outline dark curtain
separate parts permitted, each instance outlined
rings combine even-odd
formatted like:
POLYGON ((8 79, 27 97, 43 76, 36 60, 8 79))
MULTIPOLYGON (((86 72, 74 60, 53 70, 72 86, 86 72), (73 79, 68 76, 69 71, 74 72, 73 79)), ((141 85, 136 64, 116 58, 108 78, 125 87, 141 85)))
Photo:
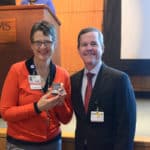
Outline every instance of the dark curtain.
POLYGON ((0 5, 15 5, 16 4, 15 0, 0 0, 0 5))
POLYGON ((120 68, 121 70, 118 60, 120 57, 120 52, 121 34, 121 0, 104 0, 104 20, 103 29, 104 37, 105 49, 103 57, 104 62, 109 65, 116 68, 120 68))

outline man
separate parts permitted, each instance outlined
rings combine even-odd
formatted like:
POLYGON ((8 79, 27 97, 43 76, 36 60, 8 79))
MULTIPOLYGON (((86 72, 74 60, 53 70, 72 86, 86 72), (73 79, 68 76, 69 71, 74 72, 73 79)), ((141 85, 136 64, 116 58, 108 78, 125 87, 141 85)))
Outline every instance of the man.
POLYGON ((77 122, 75 136, 75 149, 78 150, 133 150, 133 141, 135 133, 136 117, 136 105, 135 98, 132 86, 126 73, 120 71, 107 66, 103 63, 102 59, 102 55, 104 51, 103 36, 101 32, 95 28, 86 28, 81 30, 78 36, 78 51, 80 56, 83 61, 85 68, 71 76, 72 96, 72 103, 76 117, 77 122), (86 74, 90 72, 93 74, 92 81, 92 92, 88 103, 87 100, 87 92, 90 96, 89 84, 89 80, 86 74))

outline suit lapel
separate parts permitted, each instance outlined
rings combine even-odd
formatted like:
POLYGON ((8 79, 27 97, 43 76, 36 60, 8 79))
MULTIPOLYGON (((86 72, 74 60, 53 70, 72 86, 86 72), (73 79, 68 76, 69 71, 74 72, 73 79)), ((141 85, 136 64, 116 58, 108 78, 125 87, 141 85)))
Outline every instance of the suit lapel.
POLYGON ((94 86, 93 89, 89 104, 88 112, 86 114, 85 111, 83 101, 81 93, 82 82, 84 70, 81 70, 78 74, 76 80, 76 87, 78 95, 78 98, 76 100, 77 102, 75 104, 78 111, 79 109, 78 113, 80 113, 80 116, 83 116, 81 117, 86 118, 87 115, 90 115, 90 110, 91 112, 90 106, 92 106, 95 102, 96 98, 101 95, 101 89, 103 89, 103 84, 102 84, 105 74, 104 76, 105 72, 105 68, 106 70, 105 64, 102 64, 101 68, 98 73, 96 81, 94 86))
POLYGON ((77 101, 79 101, 75 104, 77 104, 76 108, 78 108, 76 109, 80 111, 78 112, 82 114, 79 115, 84 116, 85 114, 85 113, 83 101, 81 91, 82 86, 82 82, 84 70, 81 70, 78 74, 77 78, 76 82, 77 81, 76 85, 78 96, 77 101))

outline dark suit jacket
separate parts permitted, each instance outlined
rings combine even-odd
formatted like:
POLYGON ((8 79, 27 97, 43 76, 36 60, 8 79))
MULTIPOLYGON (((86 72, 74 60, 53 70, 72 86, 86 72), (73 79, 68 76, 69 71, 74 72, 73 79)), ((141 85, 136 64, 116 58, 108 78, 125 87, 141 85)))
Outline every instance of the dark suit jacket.
POLYGON ((83 75, 83 70, 82 70, 75 74, 71 76, 72 94, 72 103, 76 117, 77 125, 76 123, 75 140, 75 144, 76 150, 84 150, 84 143, 87 143, 88 150, 133 150, 133 141, 135 132, 136 116, 136 105, 135 98, 132 86, 128 77, 127 74, 109 67, 103 64, 98 74, 92 93, 87 114, 85 114, 81 92, 82 79, 83 75), (97 107, 104 112, 104 122, 100 123, 92 123, 90 120, 90 112, 96 110, 97 107))

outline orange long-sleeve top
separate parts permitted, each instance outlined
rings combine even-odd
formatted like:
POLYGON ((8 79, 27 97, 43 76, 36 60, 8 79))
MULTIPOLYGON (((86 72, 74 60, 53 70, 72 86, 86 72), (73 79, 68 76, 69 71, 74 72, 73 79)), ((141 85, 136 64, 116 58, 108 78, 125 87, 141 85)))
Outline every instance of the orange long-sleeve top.
POLYGON ((61 132, 60 127, 60 122, 64 123, 65 124, 69 122, 72 116, 72 109, 70 99, 70 95, 71 89, 70 84, 70 80, 68 72, 64 69, 56 65, 56 72, 53 83, 54 82, 58 83, 62 82, 67 93, 67 95, 65 99, 64 104, 57 106, 50 110, 49 111, 49 115, 44 111, 39 114, 35 112, 34 106, 34 102, 37 102, 41 97, 44 93, 40 90, 34 90, 30 89, 30 86, 28 81, 28 77, 29 73, 25 64, 25 61, 21 61, 11 66, 6 78, 4 84, 2 91, 1 99, 0 104, 0 109, 1 115, 7 122, 8 127, 7 128, 7 134, 13 138, 29 142, 44 142, 52 139, 56 136, 61 132))

